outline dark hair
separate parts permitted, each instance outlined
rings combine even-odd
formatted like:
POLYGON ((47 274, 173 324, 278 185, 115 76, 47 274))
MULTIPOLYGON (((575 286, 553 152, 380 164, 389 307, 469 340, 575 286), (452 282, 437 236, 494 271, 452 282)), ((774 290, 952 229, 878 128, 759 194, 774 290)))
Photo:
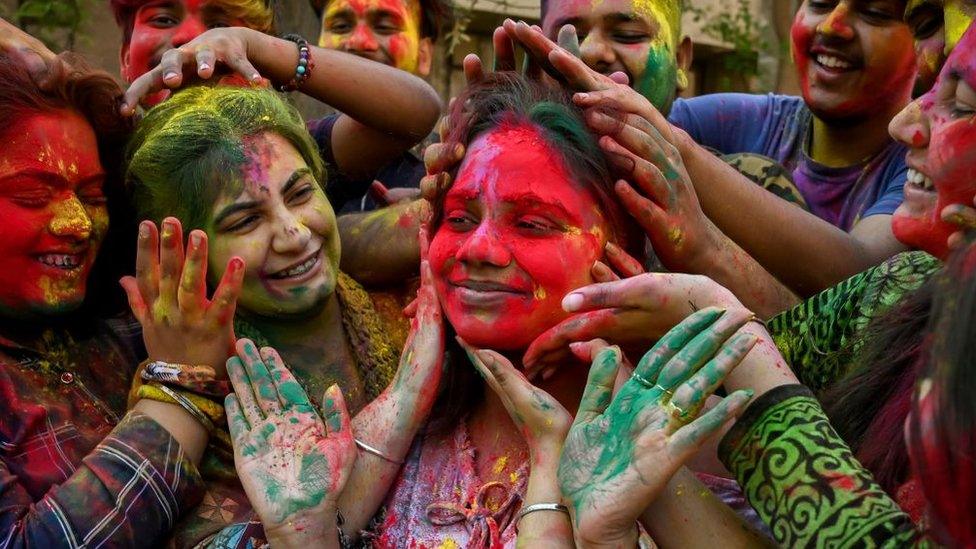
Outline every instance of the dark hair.
MULTIPOLYGON (((274 33, 274 0, 235 0, 237 4, 231 4, 233 9, 229 11, 229 15, 234 18, 238 18, 244 21, 247 27, 266 33, 274 33)), ((123 44, 129 44, 133 32, 135 16, 141 6, 146 4, 149 0, 110 0, 111 8, 118 26, 123 30, 123 44)))
POLYGON ((971 245, 956 253, 938 278, 928 331, 931 336, 930 350, 925 353, 919 367, 919 378, 925 386, 929 384, 927 397, 918 390, 912 403, 912 420, 909 426, 912 445, 908 448, 912 462, 912 469, 924 493, 930 512, 932 529, 946 546, 973 547, 976 543, 976 464, 976 340, 976 245, 971 245), (924 440, 933 441, 927 449, 920 443, 924 440), (926 418, 923 408, 931 412, 926 418))
MULTIPOLYGON (((451 132, 447 139, 448 147, 456 142, 467 145, 483 132, 508 124, 528 124, 538 129, 544 138, 556 151, 578 184, 592 191, 611 227, 610 239, 642 262, 645 257, 645 235, 629 217, 615 198, 614 182, 608 163, 593 134, 589 132, 583 118, 583 112, 572 102, 571 97, 565 90, 540 84, 514 72, 494 72, 478 83, 466 88, 454 103, 450 115, 451 132)), ((432 431, 452 429, 458 419, 475 406, 484 396, 484 384, 460 347, 454 342, 453 329, 449 329, 445 361, 448 366, 444 387, 432 415, 432 431)), ((446 189, 433 201, 431 227, 432 234, 442 221, 446 189)))
POLYGON ((859 461, 871 472, 882 487, 892 496, 909 475, 909 461, 903 435, 904 423, 910 409, 912 391, 916 380, 916 366, 925 346, 924 336, 929 320, 935 285, 933 278, 917 289, 907 294, 888 311, 875 318, 865 329, 860 339, 864 343, 854 357, 850 346, 841 353, 852 360, 851 373, 826 390, 820 398, 832 425, 854 451, 859 461))
MULTIPOLYGON (((58 55, 58 62, 52 64, 44 90, 36 84, 25 66, 11 58, 0 55, 0 120, 13 120, 27 113, 69 110, 79 113, 91 126, 96 137, 99 157, 106 174, 104 190, 108 199, 110 226, 91 274, 86 300, 89 305, 97 305, 97 311, 107 314, 124 305, 117 283, 119 275, 131 268, 129 259, 134 259, 134 239, 131 249, 124 244, 129 241, 124 220, 128 210, 121 186, 121 157, 124 145, 131 131, 131 121, 118 113, 122 90, 114 78, 104 71, 91 69, 82 58, 69 53, 58 55)), ((0 137, 5 132, 0 127, 0 137)))
MULTIPOLYGON (((420 34, 422 38, 429 38, 436 43, 439 38, 453 27, 455 20, 454 10, 452 0, 418 0, 420 7, 421 16, 420 27, 420 34)), ((322 18, 324 11, 330 0, 309 0, 311 5, 320 19, 322 18)))

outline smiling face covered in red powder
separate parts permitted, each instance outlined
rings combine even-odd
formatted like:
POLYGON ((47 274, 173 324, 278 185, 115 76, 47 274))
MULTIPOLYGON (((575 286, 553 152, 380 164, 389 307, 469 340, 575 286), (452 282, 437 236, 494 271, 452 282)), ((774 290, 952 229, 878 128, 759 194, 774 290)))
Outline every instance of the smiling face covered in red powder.
POLYGON ((430 260, 445 313, 459 335, 473 346, 501 350, 524 350, 534 338, 568 316, 561 308, 561 299, 573 289, 592 282, 589 269, 602 254, 609 229, 594 195, 573 179, 557 152, 534 126, 523 123, 504 123, 473 140, 454 184, 445 197, 442 222, 433 237, 430 248, 430 260))
POLYGON ((947 239, 958 227, 941 221, 941 211, 951 204, 971 205, 976 191, 976 33, 971 26, 947 61, 933 89, 907 107, 890 123, 891 136, 911 147, 906 160, 910 169, 906 185, 904 202, 894 214, 892 229, 896 237, 905 244, 922 249, 943 259, 948 255, 947 239))
POLYGON ((9 122, 5 132, 5 153, 0 162, 0 223, 3 227, 0 251, 5 266, 0 271, 0 317, 28 319, 42 318, 67 312, 80 305, 85 296, 86 282, 100 244, 108 227, 108 216, 103 186, 105 176, 98 154, 98 146, 92 127, 76 112, 64 110, 51 112, 27 112, 9 122))
POLYGON ((915 59, 911 32, 903 21, 904 1, 893 0, 806 0, 799 9, 792 27, 792 54, 798 70, 804 100, 814 114, 824 120, 859 121, 887 111, 893 114, 909 100, 915 76, 915 59))
POLYGON ((427 76, 431 68, 433 43, 430 38, 421 36, 421 7, 418 0, 330 0, 325 8, 319 42, 320 47, 344 51, 421 76, 427 76))

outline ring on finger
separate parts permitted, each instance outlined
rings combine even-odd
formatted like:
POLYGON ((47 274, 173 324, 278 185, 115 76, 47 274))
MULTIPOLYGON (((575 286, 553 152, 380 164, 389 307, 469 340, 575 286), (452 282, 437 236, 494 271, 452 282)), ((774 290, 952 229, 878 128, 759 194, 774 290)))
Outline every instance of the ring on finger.
POLYGON ((650 389, 650 388, 659 387, 642 376, 635 371, 634 370, 631 377, 635 379, 642 385, 650 389))
POLYGON ((687 423, 692 419, 695 414, 695 409, 685 411, 677 405, 671 400, 669 399, 662 405, 669 416, 673 419, 681 423, 687 423))

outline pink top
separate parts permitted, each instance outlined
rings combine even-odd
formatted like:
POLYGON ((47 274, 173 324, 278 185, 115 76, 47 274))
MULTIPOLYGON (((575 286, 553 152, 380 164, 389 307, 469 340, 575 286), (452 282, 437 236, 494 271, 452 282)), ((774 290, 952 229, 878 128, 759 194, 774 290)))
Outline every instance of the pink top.
POLYGON ((378 530, 374 545, 380 547, 401 547, 413 549, 460 548, 514 548, 516 539, 514 517, 521 508, 528 477, 528 463, 523 463, 512 477, 510 483, 481 481, 477 474, 474 448, 467 432, 466 423, 462 419, 452 433, 436 434, 423 434, 416 440, 386 501, 386 518, 378 530))

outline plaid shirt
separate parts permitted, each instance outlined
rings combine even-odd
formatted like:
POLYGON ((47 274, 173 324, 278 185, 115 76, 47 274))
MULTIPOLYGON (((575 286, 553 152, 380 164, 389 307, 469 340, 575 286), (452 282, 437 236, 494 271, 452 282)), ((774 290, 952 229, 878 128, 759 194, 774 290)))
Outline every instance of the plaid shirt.
POLYGON ((0 333, 0 547, 78 547, 82 546, 145 547, 164 540, 181 514, 198 503, 203 492, 199 473, 170 434, 149 418, 135 412, 125 413, 126 396, 137 361, 134 351, 100 324, 95 327, 47 333, 37 345, 21 345, 0 333))

